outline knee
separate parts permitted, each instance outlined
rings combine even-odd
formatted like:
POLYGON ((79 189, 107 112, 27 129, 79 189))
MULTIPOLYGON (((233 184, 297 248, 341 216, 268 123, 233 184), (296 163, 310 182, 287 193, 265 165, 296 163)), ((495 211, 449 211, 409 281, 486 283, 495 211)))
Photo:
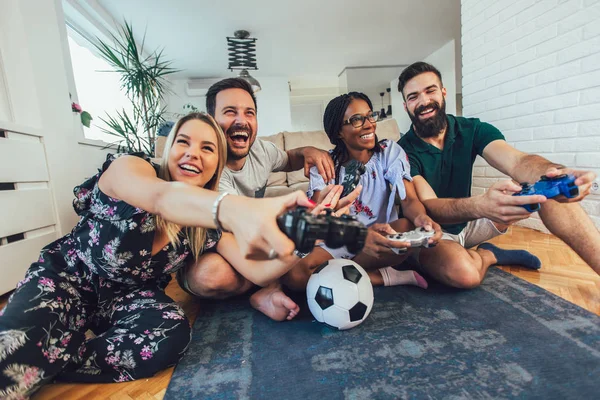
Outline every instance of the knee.
POLYGON ((201 257, 194 265, 190 266, 186 274, 187 284, 192 291, 200 296, 209 298, 216 297, 227 297, 227 295, 236 294, 236 292, 243 284, 245 279, 235 271, 231 265, 222 257, 214 252, 201 257))
POLYGON ((481 260, 470 256, 468 252, 461 248, 456 251, 447 251, 439 264, 431 270, 433 276, 437 278, 446 285, 461 289, 473 289, 480 285, 483 278, 481 260))
MULTIPOLYGON (((191 341, 191 328, 188 320, 185 317, 184 320, 171 321, 171 326, 164 325, 160 328, 164 328, 163 333, 166 340, 162 341, 156 351, 149 358, 146 352, 147 362, 141 362, 136 379, 150 377, 163 370, 176 364, 184 355, 191 341)), ((142 349, 142 351, 150 352, 153 349, 142 349)))
POLYGON ((423 249, 420 254, 420 261, 427 273, 444 284, 461 289, 470 289, 478 287, 482 282, 486 269, 484 266, 482 258, 472 251, 467 250, 458 243, 448 240, 442 240, 436 247, 429 249, 423 249))
POLYGON ((451 283, 453 287, 464 289, 472 289, 477 287, 481 284, 482 280, 479 268, 474 265, 473 266, 471 261, 466 260, 462 262, 458 266, 454 268, 454 272, 450 278, 451 283))
POLYGON ((469 271, 455 278, 454 282, 454 286, 458 288, 465 289, 473 289, 479 286, 482 281, 480 275, 475 271, 469 271))

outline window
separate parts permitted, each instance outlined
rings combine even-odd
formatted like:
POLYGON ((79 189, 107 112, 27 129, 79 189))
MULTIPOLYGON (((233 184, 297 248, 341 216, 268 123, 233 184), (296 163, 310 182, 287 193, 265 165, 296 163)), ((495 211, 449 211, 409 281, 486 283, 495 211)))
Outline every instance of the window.
POLYGON ((107 119, 107 113, 114 116, 116 111, 125 109, 128 114, 132 115, 132 108, 131 104, 120 87, 119 77, 118 73, 106 71, 115 71, 110 65, 92 51, 93 45, 87 40, 67 26, 68 39, 74 78, 77 95, 73 93, 72 100, 78 102, 84 110, 89 112, 93 118, 90 128, 82 127, 86 139, 100 140, 109 143, 115 142, 118 137, 103 132, 101 127, 106 127, 101 118, 107 119))

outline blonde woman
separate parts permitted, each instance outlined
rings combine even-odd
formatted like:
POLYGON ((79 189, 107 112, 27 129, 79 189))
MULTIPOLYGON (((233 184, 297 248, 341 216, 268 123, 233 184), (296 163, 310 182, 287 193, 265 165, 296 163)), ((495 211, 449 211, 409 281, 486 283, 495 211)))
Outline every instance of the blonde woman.
POLYGON ((37 262, 33 263, 0 314, 0 398, 23 398, 53 379, 72 382, 119 382, 148 377, 178 361, 190 342, 190 325, 181 308, 164 293, 170 274, 206 251, 225 251, 248 278, 259 284, 275 279, 289 269, 294 244, 277 229, 275 216, 295 204, 311 206, 305 196, 297 193, 285 197, 260 200, 221 195, 216 190, 226 158, 226 142, 222 131, 211 117, 202 113, 193 113, 180 119, 170 133, 160 167, 152 164, 147 157, 136 155, 109 156, 98 174, 74 189, 75 196, 74 207, 81 219, 70 233, 45 247, 37 262), (265 262, 245 260, 244 255, 270 253, 286 256, 265 262), (95 338, 86 339, 85 333, 88 329, 95 333, 95 338), (221 229, 234 232, 238 241, 230 234, 221 234, 221 229))

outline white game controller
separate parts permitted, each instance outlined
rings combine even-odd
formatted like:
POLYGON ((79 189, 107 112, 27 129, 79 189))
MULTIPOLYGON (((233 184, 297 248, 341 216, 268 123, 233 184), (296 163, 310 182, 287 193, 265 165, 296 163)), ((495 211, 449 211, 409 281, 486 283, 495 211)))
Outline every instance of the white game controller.
MULTIPOLYGON (((410 247, 423 247, 427 248, 431 246, 428 242, 430 238, 434 236, 435 232, 433 231, 428 231, 421 227, 414 230, 406 232, 387 235, 387 239, 394 241, 405 242, 410 243, 410 247)), ((409 248, 390 248, 397 254, 402 254, 406 252, 409 248)))

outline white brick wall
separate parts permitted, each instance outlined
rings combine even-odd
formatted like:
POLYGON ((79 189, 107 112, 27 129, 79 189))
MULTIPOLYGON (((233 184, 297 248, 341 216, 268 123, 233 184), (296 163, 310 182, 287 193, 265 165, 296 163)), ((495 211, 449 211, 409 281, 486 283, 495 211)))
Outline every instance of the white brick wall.
MULTIPOLYGON (((463 115, 470 117, 477 117, 494 125, 502 131, 509 143, 521 151, 539 154, 555 162, 582 169, 594 170, 600 176, 600 0, 461 0, 463 84, 463 115)), ((482 194, 493 182, 506 178, 479 157, 475 165, 473 177, 473 194, 482 194)), ((581 204, 600 229, 600 192, 590 196, 581 204)), ((546 230, 535 213, 532 218, 522 222, 525 226, 546 230)))

